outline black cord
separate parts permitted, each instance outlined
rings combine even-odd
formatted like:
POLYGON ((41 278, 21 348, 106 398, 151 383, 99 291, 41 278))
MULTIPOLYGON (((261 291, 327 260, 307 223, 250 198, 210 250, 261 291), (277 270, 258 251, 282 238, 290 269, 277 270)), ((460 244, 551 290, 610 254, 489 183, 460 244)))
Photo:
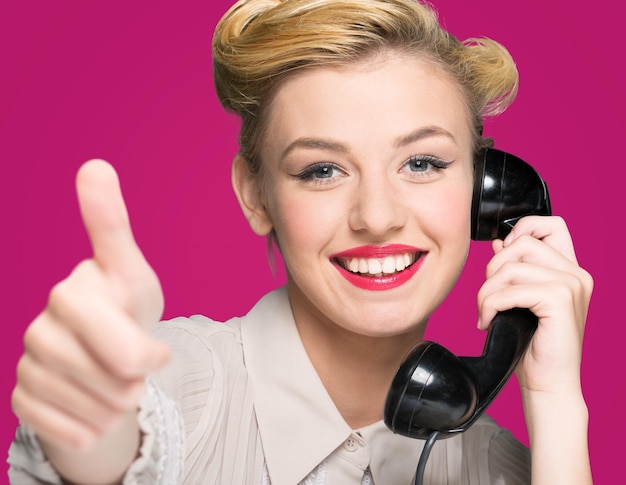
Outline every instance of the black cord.
POLYGON ((439 431, 433 431, 429 436, 425 443, 417 465, 416 474, 415 478, 414 485, 422 485, 423 481, 423 477, 426 464, 432 448, 436 441, 439 435, 439 431))

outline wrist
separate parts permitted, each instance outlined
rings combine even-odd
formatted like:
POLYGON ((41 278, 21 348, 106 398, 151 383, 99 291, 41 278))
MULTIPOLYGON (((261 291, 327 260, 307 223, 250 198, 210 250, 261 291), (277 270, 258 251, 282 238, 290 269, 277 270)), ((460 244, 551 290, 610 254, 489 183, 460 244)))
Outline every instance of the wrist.
POLYGON ((588 448, 588 424, 589 416, 588 409, 581 392, 558 393, 530 391, 522 391, 524 410, 528 432, 532 458, 533 484, 591 484, 591 477, 588 448))
POLYGON ((141 434, 137 420, 137 412, 133 410, 126 413, 117 425, 97 442, 87 450, 78 451, 53 447, 40 440, 44 452, 56 471, 67 481, 71 483, 79 483, 100 484, 104 485, 121 483, 125 472, 137 455, 141 440, 141 434))
POLYGON ((581 389, 576 389, 566 392, 562 391, 556 392, 536 391, 532 391, 522 388, 521 392, 525 417, 529 429, 529 433, 533 433, 531 428, 547 426, 551 427, 556 426, 561 426, 568 427, 574 425, 586 428, 588 423, 588 409, 583 395, 581 389))

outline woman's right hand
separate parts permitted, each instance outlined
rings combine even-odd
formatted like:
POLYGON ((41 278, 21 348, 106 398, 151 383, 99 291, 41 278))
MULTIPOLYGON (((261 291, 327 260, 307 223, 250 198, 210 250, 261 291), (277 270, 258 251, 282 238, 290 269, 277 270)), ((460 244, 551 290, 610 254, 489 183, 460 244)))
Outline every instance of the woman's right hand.
MULTIPOLYGON (((100 160, 93 160, 83 165, 78 173, 76 183, 81 214, 93 248, 93 257, 78 264, 71 274, 52 289, 46 309, 29 325, 24 338, 24 353, 17 366, 17 383, 12 396, 12 406, 21 423, 33 429, 40 439, 48 457, 66 479, 79 482, 81 478, 65 468, 80 455, 85 457, 82 468, 89 474, 89 455, 96 451, 110 458, 111 451, 124 455, 119 466, 125 469, 136 455, 139 438, 138 426, 128 426, 128 422, 136 422, 136 413, 146 376, 163 365, 169 357, 169 350, 165 344, 150 337, 146 329, 158 322, 163 311, 163 297, 158 278, 135 243, 116 173, 109 164, 100 160), (129 445, 128 432, 133 434, 129 445)), ((117 470, 113 474, 117 477, 125 470, 117 470)))

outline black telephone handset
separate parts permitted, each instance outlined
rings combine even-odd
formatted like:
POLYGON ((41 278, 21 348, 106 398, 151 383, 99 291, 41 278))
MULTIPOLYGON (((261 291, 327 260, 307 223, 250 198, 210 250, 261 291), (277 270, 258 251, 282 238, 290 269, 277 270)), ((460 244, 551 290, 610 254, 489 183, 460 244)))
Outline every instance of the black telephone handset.
MULTIPOLYGON (((384 412, 384 421, 393 432, 413 438, 428 439, 446 438, 467 430, 487 408, 509 378, 527 347, 537 327, 537 317, 527 309, 517 308, 498 313, 490 325, 483 352, 480 357, 458 357, 437 343, 424 341, 417 345, 397 371, 387 397, 384 412)), ((546 184, 532 167, 517 157, 495 149, 485 149, 475 162, 475 182, 472 207, 472 240, 488 240, 505 237, 518 219, 528 215, 551 215, 551 209, 546 184)))

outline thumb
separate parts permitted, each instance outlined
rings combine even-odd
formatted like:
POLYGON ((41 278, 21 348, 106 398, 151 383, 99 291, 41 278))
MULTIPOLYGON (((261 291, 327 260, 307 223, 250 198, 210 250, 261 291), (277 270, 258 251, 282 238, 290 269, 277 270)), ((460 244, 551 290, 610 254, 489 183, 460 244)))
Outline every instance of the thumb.
POLYGON ((118 177, 113 167, 105 161, 96 159, 89 161, 82 165, 77 174, 76 181, 76 188, 82 219, 88 234, 94 254, 94 259, 104 272, 122 272, 143 259, 133 237, 127 210, 122 194, 118 177))

